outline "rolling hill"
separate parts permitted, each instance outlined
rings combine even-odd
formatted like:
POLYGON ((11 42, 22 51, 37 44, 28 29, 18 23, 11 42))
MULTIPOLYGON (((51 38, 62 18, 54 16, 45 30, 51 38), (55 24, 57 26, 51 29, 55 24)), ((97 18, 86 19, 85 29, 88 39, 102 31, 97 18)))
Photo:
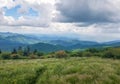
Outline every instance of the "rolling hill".
POLYGON ((23 46, 25 45, 21 43, 13 42, 8 40, 2 39, 0 39, 0 49, 4 51, 9 51, 13 49, 13 48, 17 48, 19 46, 23 46))
POLYGON ((69 50, 78 49, 93 48, 111 47, 115 47, 120 46, 120 42, 119 40, 115 41, 113 41, 101 43, 96 42, 92 41, 84 41, 70 38, 55 36, 51 37, 53 36, 41 35, 37 35, 39 36, 33 35, 27 35, 14 33, 6 32, 5 33, 1 32, 0 33, 0 49, 1 49, 5 51, 12 50, 14 48, 18 48, 18 46, 24 46, 22 47, 30 46, 32 50, 34 49, 38 49, 38 50, 46 52, 50 52, 60 50, 69 50))
POLYGON ((0 31, 0 40, 1 38, 12 42, 13 42, 25 44, 34 44, 39 42, 39 38, 38 40, 37 38, 26 35, 22 34, 12 33, 8 32, 2 33, 0 31))
POLYGON ((67 49, 63 46, 58 45, 54 45, 46 43, 39 43, 35 44, 29 45, 32 50, 36 49, 41 51, 44 52, 51 52, 60 50, 64 50, 67 49))

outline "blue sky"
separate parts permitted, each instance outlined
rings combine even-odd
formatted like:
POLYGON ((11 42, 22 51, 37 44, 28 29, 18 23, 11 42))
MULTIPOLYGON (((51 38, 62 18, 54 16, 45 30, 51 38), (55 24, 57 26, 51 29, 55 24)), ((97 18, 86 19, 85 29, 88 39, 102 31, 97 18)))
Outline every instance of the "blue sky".
POLYGON ((7 7, 4 8, 5 12, 5 16, 11 16, 15 18, 21 17, 20 16, 20 14, 16 11, 21 7, 19 5, 13 8, 9 9, 5 8, 7 7))
POLYGON ((0 0, 0 32, 10 32, 21 33, 44 34, 48 34, 66 36, 74 37, 83 40, 87 40, 102 41, 119 40, 120 38, 120 9, 119 4, 120 6, 120 0, 70 0, 72 1, 66 0, 0 0))
POLYGON ((19 9, 21 8, 19 4, 18 6, 16 6, 10 9, 5 8, 7 7, 4 8, 5 12, 5 16, 11 16, 15 18, 16 19, 18 19, 18 17, 23 16, 36 17, 38 16, 38 12, 33 10, 34 9, 30 8, 28 9, 28 13, 23 13, 23 14, 18 12, 19 9))

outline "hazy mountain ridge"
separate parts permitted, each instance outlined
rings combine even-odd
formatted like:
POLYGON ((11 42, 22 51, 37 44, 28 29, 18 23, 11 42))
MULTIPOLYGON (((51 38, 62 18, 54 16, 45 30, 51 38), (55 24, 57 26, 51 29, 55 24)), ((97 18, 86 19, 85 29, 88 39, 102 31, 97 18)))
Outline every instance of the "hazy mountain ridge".
POLYGON ((41 51, 49 52, 50 51, 65 50, 80 49, 80 48, 82 49, 87 48, 91 48, 95 47, 96 48, 110 46, 114 47, 119 46, 120 46, 120 42, 119 40, 115 41, 113 41, 101 43, 96 42, 92 41, 81 41, 77 39, 75 39, 64 37, 55 36, 51 37, 53 36, 41 35, 37 35, 39 36, 33 35, 27 35, 14 33, 6 32, 5 33, 1 32, 0 33, 0 49, 5 50, 11 50, 13 48, 17 48, 19 46, 29 46, 33 49, 37 49, 41 51))
POLYGON ((30 37, 31 36, 22 35, 24 34, 20 34, 14 33, 7 32, 3 33, 0 33, 0 40, 1 38, 9 41, 14 42, 25 44, 32 44, 40 42, 39 41, 39 39, 30 37))
POLYGON ((14 48, 17 48, 19 46, 23 46, 25 44, 15 42, 9 41, 11 40, 1 39, 0 37, 0 49, 5 50, 3 51, 8 51, 14 48))

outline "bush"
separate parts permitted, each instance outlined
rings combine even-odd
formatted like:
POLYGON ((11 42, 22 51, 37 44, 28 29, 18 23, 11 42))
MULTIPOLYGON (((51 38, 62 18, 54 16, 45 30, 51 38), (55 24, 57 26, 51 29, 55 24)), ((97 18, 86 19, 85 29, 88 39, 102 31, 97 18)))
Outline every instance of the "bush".
POLYGON ((69 55, 72 57, 82 57, 82 52, 78 51, 80 52, 73 52, 69 55))
POLYGON ((105 52, 104 53, 103 58, 114 58, 114 54, 112 52, 108 51, 107 51, 105 52))
POLYGON ((31 59, 36 59, 38 57, 36 55, 32 54, 30 56, 31 59))
POLYGON ((103 57, 106 58, 107 58, 120 59, 120 49, 118 48, 112 48, 108 50, 104 52, 104 53, 103 57))
POLYGON ((2 53, 1 56, 2 59, 10 59, 11 57, 10 58, 10 53, 2 53))
POLYGON ((90 48, 85 51, 87 51, 93 53, 98 53, 100 51, 98 49, 94 48, 90 48))
POLYGON ((68 56, 66 52, 61 50, 62 51, 59 51, 55 52, 55 57, 58 58, 66 58, 68 56))
POLYGON ((39 56, 43 56, 45 54, 42 52, 37 52, 36 55, 39 56))
POLYGON ((54 54, 50 54, 45 56, 47 58, 54 58, 55 57, 54 54))
POLYGON ((89 52, 83 52, 83 57, 89 57, 93 56, 93 54, 89 52))
POLYGON ((13 59, 20 59, 20 55, 18 54, 12 54, 9 56, 13 59))
POLYGON ((45 59, 45 56, 40 56, 40 59, 45 59))
POLYGON ((100 53, 94 53, 93 56, 103 57, 101 56, 103 56, 103 52, 98 52, 100 53))

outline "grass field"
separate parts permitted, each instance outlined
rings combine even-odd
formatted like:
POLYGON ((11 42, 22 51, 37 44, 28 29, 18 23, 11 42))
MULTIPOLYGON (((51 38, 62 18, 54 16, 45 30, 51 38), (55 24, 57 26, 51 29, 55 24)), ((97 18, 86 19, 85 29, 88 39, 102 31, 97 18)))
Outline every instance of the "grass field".
POLYGON ((89 58, 77 58, 59 59, 53 59, 55 58, 49 59, 36 59, 28 60, 30 59, 20 60, 0 60, 0 84, 120 84, 120 60, 104 59, 93 57, 89 58))

